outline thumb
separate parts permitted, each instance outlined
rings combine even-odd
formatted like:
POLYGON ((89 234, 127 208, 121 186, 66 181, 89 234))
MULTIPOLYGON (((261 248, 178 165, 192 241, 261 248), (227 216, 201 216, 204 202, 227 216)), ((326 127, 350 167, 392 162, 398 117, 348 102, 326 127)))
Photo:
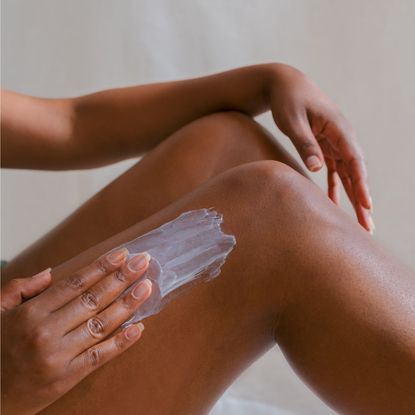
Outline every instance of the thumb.
POLYGON ((51 283, 51 267, 31 277, 25 278, 17 278, 12 280, 3 287, 0 293, 1 309, 2 311, 11 309, 22 303, 24 301, 44 291, 51 283))
POLYGON ((324 161, 324 157, 321 149, 315 137, 307 120, 301 120, 293 125, 289 134, 288 134, 304 163, 310 171, 314 172, 319 171, 323 167, 324 161))

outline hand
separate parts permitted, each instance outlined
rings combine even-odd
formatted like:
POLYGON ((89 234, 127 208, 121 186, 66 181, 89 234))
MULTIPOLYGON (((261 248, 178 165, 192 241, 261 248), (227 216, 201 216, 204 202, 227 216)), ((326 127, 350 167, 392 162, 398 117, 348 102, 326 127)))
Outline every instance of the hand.
POLYGON ((359 223, 368 231, 373 232, 374 226, 371 216, 372 203, 367 184, 367 173, 362 151, 356 139, 355 133, 350 125, 334 104, 316 85, 301 72, 289 66, 277 64, 275 65, 268 98, 274 119, 279 129, 290 138, 308 169, 313 172, 320 170, 325 162, 328 173, 328 195, 335 204, 339 205, 339 177, 342 182, 346 192, 355 210, 359 223))
POLYGON ((150 256, 146 254, 136 256, 126 263, 127 249, 121 248, 108 254, 70 276, 51 284, 50 268, 31 278, 12 280, 1 292, 2 308, 1 312, 2 326, 2 408, 4 414, 33 414, 44 408, 68 391, 90 373, 123 352, 138 340, 144 327, 141 323, 129 326, 112 335, 151 294, 151 284, 149 280, 141 281, 128 295, 118 298, 124 290, 143 275, 148 267, 150 256))

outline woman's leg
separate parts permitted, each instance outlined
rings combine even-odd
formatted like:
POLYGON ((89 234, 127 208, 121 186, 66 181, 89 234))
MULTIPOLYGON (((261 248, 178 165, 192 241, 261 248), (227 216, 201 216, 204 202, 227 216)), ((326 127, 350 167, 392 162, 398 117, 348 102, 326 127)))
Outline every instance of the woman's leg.
POLYGON ((162 312, 146 320, 146 332, 140 342, 118 358, 99 369, 44 412, 48 414, 90 413, 109 414, 204 414, 237 375, 277 340, 297 371, 331 405, 344 413, 379 414, 409 414, 415 412, 415 276, 378 248, 369 235, 330 202, 315 185, 285 165, 271 161, 246 164, 223 173, 142 222, 90 249, 54 270, 55 279, 67 275, 104 252, 168 221, 187 210, 213 206, 225 216, 225 230, 236 235, 237 245, 217 278, 194 287, 165 308, 162 312))
POLYGON ((39 270, 61 263, 88 248, 142 220, 186 194, 210 178, 230 168, 252 161, 271 159, 281 161, 300 171, 300 167, 282 148, 273 136, 248 116, 235 112, 223 112, 204 117, 191 123, 179 130, 148 154, 138 163, 94 196, 57 227, 13 260, 3 271, 3 277, 7 279, 13 276, 32 275, 39 270))

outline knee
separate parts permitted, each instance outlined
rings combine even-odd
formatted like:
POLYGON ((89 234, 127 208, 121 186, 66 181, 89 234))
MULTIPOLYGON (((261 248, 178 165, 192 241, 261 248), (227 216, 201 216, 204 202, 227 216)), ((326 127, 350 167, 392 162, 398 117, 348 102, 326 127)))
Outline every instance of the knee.
POLYGON ((253 214, 265 216, 264 220, 271 218, 280 220, 284 223, 301 222, 307 220, 312 216, 321 215, 326 206, 330 204, 324 194, 315 184, 292 168, 281 162, 270 160, 247 163, 230 170, 224 174, 224 185, 228 196, 235 199, 253 214))
POLYGON ((231 192, 233 191, 245 195, 249 198, 255 198, 258 200, 266 198, 278 199, 282 201, 291 203, 296 194, 299 198, 311 182, 286 164, 272 160, 264 160, 262 161, 257 161, 245 164, 229 170, 227 177, 226 184, 231 192))
POLYGON ((211 137, 233 137, 244 133, 256 123, 251 117, 241 112, 235 111, 224 111, 207 115, 196 120, 189 124, 189 128, 196 128, 199 132, 203 132, 203 135, 207 135, 211 137))
POLYGON ((197 119, 186 125, 175 133, 170 139, 175 148, 194 154, 196 151, 205 156, 214 156, 215 159, 226 157, 232 159, 242 153, 244 148, 249 147, 252 153, 252 144, 257 143, 259 139, 264 140, 263 131, 259 124, 249 116, 240 112, 234 111, 228 111, 210 114, 197 119))

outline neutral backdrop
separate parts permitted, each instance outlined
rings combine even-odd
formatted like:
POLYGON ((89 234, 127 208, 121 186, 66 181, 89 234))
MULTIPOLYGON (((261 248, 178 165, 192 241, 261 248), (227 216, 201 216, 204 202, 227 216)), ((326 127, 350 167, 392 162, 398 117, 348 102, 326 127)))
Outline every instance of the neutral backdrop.
MULTIPOLYGON (((415 198, 414 162, 415 144, 414 130, 415 112, 415 1, 363 0, 165 0, 40 0, 34 1, 2 0, 2 87, 30 94, 50 97, 73 96, 106 88, 197 76, 240 66, 263 62, 282 61, 298 67, 308 74, 335 100, 355 127, 367 157, 375 207, 376 239, 414 269, 415 265, 415 231, 413 221, 415 198)), ((58 173, 23 171, 2 171, 2 258, 9 259, 56 224, 91 195, 134 162, 128 161, 114 166, 91 171, 58 173)), ((250 368, 230 389, 214 409, 214 414, 327 414, 331 413, 295 376, 276 348, 250 368)), ((292 149, 286 138, 276 131, 269 116, 265 115, 259 120, 270 128, 292 149)), ((315 178, 324 187, 323 174, 315 178)))

